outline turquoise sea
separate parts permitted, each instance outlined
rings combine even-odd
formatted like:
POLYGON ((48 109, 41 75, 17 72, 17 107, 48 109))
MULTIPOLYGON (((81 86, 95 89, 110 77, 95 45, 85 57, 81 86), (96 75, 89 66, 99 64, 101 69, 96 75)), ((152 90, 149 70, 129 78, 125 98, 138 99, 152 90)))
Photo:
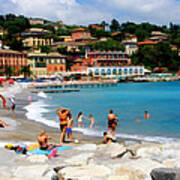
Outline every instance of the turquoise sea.
POLYGON ((103 131, 107 130, 107 115, 110 109, 113 109, 118 116, 119 120, 119 124, 117 130, 117 137, 120 137, 140 139, 163 142, 168 141, 172 141, 180 139, 180 82, 157 82, 155 83, 121 83, 114 87, 97 87, 81 88, 80 92, 47 94, 47 98, 42 98, 37 102, 33 103, 27 107, 28 111, 27 116, 31 119, 45 123, 51 126, 58 127, 58 118, 56 114, 56 108, 63 106, 71 109, 76 126, 77 124, 77 115, 81 110, 85 116, 89 116, 91 113, 95 118, 96 121, 94 130, 89 129, 90 121, 86 120, 83 121, 85 125, 85 129, 74 128, 77 130, 89 135, 95 136, 101 136, 103 131), (147 110, 151 116, 151 118, 147 120, 144 119, 144 111, 147 110), (140 123, 136 123, 136 118, 140 118, 140 123))

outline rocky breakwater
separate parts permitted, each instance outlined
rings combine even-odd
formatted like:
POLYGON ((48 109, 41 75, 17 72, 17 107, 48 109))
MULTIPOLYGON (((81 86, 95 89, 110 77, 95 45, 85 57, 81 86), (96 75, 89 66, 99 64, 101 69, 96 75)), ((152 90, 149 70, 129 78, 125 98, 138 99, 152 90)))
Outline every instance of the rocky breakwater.
MULTIPOLYGON (((173 168, 180 169, 180 148, 180 143, 171 143, 159 145, 160 144, 145 143, 128 146, 124 146, 123 144, 113 143, 107 145, 85 144, 73 145, 73 148, 70 150, 60 152, 58 157, 49 160, 46 156, 32 155, 26 156, 13 154, 9 163, 0 166, 0 177, 11 179, 20 179, 27 180, 31 179, 35 180, 47 179, 58 180, 56 179, 65 180, 71 179, 74 180, 151 180, 151 172, 156 168, 173 168), (132 151, 135 156, 129 151, 127 149, 132 151), (117 157, 117 156, 121 154, 121 157, 117 157)), ((2 150, 1 148, 0 154, 1 156, 2 150)), ((8 153, 14 153, 12 152, 5 152, 8 153)))

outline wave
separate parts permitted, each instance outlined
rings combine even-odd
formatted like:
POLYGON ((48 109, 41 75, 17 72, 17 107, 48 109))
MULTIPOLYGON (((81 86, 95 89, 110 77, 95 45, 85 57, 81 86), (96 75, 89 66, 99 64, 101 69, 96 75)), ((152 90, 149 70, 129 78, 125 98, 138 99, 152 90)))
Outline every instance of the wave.
POLYGON ((47 95, 43 92, 42 91, 37 94, 38 96, 43 98, 47 98, 47 95))
MULTIPOLYGON (((166 137, 160 136, 150 136, 140 135, 124 134, 120 133, 122 134, 116 134, 116 137, 119 138, 132 140, 136 140, 137 142, 137 140, 150 142, 161 143, 176 142, 180 140, 177 138, 166 137)), ((104 131, 92 130, 93 129, 83 128, 73 128, 74 131, 77 131, 83 133, 85 135, 91 136, 102 137, 104 131)))
POLYGON ((31 120, 35 120, 34 121, 42 123, 51 127, 55 127, 53 128, 59 127, 59 124, 56 122, 52 120, 44 118, 43 115, 43 113, 45 113, 49 112, 49 110, 45 108, 50 106, 46 105, 44 101, 42 100, 40 100, 36 102, 33 102, 23 108, 27 110, 26 117, 31 120))

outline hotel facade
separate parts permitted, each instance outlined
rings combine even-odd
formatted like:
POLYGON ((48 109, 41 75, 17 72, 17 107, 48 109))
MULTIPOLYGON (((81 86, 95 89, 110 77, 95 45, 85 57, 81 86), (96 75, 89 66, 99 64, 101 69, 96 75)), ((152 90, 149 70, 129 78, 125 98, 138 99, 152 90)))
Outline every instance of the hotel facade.
POLYGON ((22 52, 12 50, 0 49, 0 68, 1 72, 4 72, 6 68, 10 66, 16 73, 17 74, 18 74, 22 67, 27 66, 27 54, 22 52))

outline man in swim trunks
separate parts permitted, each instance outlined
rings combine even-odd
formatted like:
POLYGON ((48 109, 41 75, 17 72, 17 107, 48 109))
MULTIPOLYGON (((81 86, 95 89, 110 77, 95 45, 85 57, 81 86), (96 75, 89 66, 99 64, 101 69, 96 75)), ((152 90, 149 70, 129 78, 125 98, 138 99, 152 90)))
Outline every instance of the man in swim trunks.
POLYGON ((60 124, 61 133, 60 140, 60 144, 62 145, 64 141, 67 127, 68 121, 68 115, 70 112, 70 110, 68 109, 66 109, 62 107, 58 108, 57 107, 56 111, 59 116, 60 124))
POLYGON ((47 135, 45 130, 42 130, 40 134, 37 138, 39 145, 40 145, 40 149, 43 150, 51 150, 54 146, 55 145, 50 145, 48 144, 48 140, 52 138, 51 137, 47 135))
POLYGON ((110 110, 109 114, 108 115, 108 134, 111 134, 112 132, 112 138, 115 138, 115 131, 117 124, 117 118, 115 114, 114 115, 113 110, 110 110))

